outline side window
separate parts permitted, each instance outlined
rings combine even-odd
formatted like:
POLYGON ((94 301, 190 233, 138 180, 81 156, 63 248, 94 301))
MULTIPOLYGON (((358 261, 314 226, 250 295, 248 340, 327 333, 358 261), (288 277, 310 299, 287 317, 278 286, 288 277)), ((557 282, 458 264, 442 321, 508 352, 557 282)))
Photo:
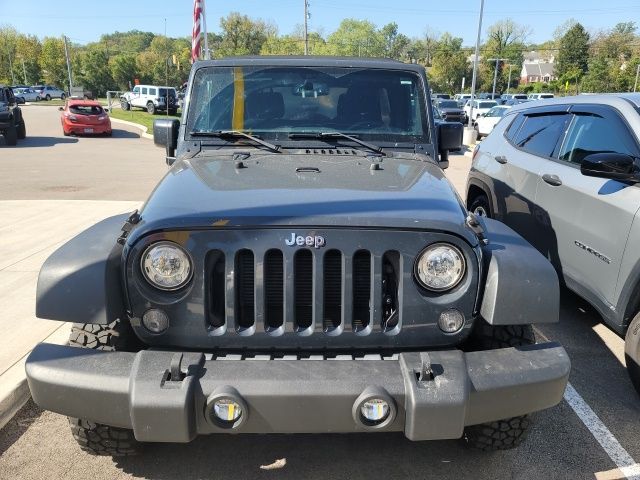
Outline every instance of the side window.
POLYGON ((149 95, 151 95, 155 96, 156 94, 156 88, 149 88, 149 95))
POLYGON ((547 114, 524 116, 524 121, 522 125, 514 136, 512 142, 515 146, 522 149, 531 154, 543 157, 551 157, 570 117, 566 112, 559 114, 547 114))
POLYGON ((523 114, 519 114, 515 119, 508 117, 511 120, 513 120, 506 132, 506 138, 512 143, 514 143, 514 138, 517 134, 525 119, 525 117, 523 114))
POLYGON ((620 118, 613 113, 605 118, 597 114, 576 113, 570 126, 565 140, 559 152, 559 159, 576 164, 581 164, 584 158, 589 154, 611 152, 634 156, 638 154, 637 147, 629 131, 620 118))
POLYGON ((147 94, 147 89, 146 87, 142 87, 142 94, 145 95, 147 94))
POLYGON ((133 90, 133 93, 138 94, 140 93, 140 87, 136 86, 133 90))

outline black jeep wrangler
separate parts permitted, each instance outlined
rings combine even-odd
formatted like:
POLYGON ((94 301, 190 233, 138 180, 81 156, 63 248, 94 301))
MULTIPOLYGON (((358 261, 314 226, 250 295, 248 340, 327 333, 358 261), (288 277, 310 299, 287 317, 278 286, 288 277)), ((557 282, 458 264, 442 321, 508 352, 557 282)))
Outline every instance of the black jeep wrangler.
POLYGON ((448 150, 460 147, 461 124, 435 124, 424 68, 393 61, 311 57, 261 57, 199 62, 192 67, 182 118, 155 121, 154 142, 166 147, 170 169, 139 212, 105 219, 61 247, 44 264, 38 281, 37 316, 74 323, 69 346, 38 344, 27 360, 26 370, 33 398, 40 407, 69 416, 73 434, 85 451, 113 455, 133 453, 140 442, 189 442, 199 434, 242 432, 262 433, 400 431, 410 440, 463 438, 485 450, 515 447, 530 423, 526 414, 553 406, 561 400, 571 366, 565 350, 556 343, 535 344, 532 323, 558 322, 558 277, 548 261, 512 230, 498 222, 470 215, 444 174, 448 150))
POLYGON ((0 85, 0 132, 4 137, 6 145, 13 146, 17 145, 17 140, 26 138, 26 127, 21 110, 11 88, 7 86, 0 85))

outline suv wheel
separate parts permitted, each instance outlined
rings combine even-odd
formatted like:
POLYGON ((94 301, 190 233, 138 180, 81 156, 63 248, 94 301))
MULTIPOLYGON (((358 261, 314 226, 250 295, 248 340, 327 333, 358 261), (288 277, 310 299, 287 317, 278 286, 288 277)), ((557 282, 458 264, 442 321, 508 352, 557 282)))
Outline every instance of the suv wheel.
POLYGON ((41 98, 38 94, 38 96, 36 96, 36 102, 38 102, 42 99, 41 98))
POLYGON ((26 137, 26 125, 24 121, 24 119, 23 118, 20 124, 20 125, 16 127, 16 131, 17 139, 25 139, 26 137))
MULTIPOLYGON (((486 451, 508 450, 517 447, 526 438, 526 434, 531 424, 531 420, 528 415, 524 415, 476 425, 465 427, 463 438, 468 445, 486 451)), ((492 326, 480 319, 473 332, 468 345, 470 351, 488 350, 536 344, 534 331, 530 325, 492 326)))
POLYGON ((156 109, 155 105, 151 102, 148 102, 146 106, 147 108, 147 112, 152 115, 156 113, 156 109))
POLYGON ((4 132, 5 141, 7 146, 16 146, 17 144, 18 134, 16 125, 12 122, 9 126, 4 132))
POLYGON ((478 216, 484 217, 491 218, 491 210, 487 196, 484 194, 479 194, 471 203, 469 209, 471 212, 478 216))
MULTIPOLYGON (((127 456, 136 454, 141 445, 135 438, 132 430, 100 424, 84 419, 69 417, 69 421, 73 437, 84 451, 96 455, 127 456)), ((81 324, 73 324, 69 341, 69 346, 107 351, 138 351, 142 346, 128 322, 117 320, 109 325, 81 324)))
MULTIPOLYGON (((625 354, 625 361, 629 377, 634 387, 640 396, 640 365, 627 354, 625 354)), ((627 345, 631 344, 633 345, 637 344, 637 341, 633 341, 640 335, 640 311, 631 322, 628 328, 625 340, 627 345)))
POLYGON ((46 94, 45 99, 46 101, 50 101, 51 100, 51 96, 48 94, 46 94))
POLYGON ((66 97, 67 96, 63 93, 62 93, 60 98, 62 99, 60 100, 64 100, 66 97))
POLYGON ((122 99, 121 102, 121 109, 125 111, 131 110, 130 109, 130 105, 126 100, 122 99))

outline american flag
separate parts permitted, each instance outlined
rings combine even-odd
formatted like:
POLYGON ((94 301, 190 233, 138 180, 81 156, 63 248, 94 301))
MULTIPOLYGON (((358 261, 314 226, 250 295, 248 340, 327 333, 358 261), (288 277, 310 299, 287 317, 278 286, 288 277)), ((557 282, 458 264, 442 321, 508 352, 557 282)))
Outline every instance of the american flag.
POLYGON ((203 11, 203 6, 204 0, 194 0, 193 23, 192 38, 192 42, 191 57, 192 63, 200 59, 201 45, 201 19, 203 11))

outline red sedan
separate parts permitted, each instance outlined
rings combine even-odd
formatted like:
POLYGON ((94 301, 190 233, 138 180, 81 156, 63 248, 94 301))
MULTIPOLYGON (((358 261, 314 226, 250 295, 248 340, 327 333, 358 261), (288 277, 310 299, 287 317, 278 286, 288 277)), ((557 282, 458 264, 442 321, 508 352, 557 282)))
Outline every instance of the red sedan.
POLYGON ((61 122, 64 135, 67 136, 73 134, 102 134, 108 136, 112 136, 112 129, 109 117, 101 105, 97 101, 80 100, 68 100, 64 108, 60 106, 61 114, 61 122))

